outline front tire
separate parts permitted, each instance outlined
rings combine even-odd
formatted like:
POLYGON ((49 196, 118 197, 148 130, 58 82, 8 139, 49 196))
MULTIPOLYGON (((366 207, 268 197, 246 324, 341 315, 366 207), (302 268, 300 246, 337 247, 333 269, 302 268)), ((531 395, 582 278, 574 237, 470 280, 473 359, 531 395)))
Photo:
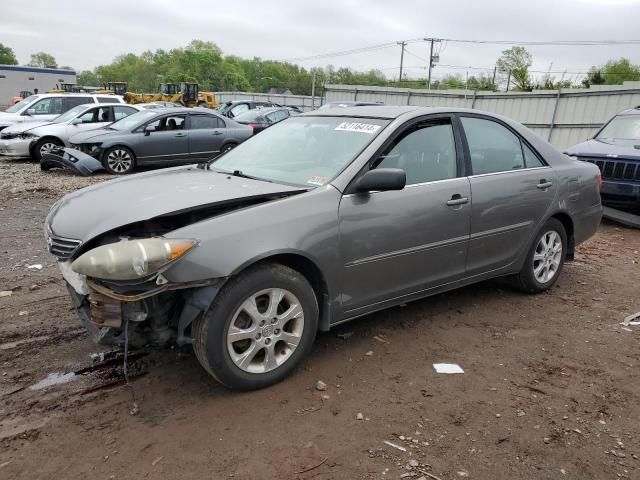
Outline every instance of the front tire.
POLYGON ((537 234, 531 246, 524 265, 521 271, 516 277, 516 286, 521 290, 528 293, 539 293, 547 290, 555 284, 563 268, 567 249, 567 236, 563 224, 555 218, 550 218, 543 226, 537 234))
POLYGON ((134 153, 129 149, 122 146, 117 146, 107 149, 104 153, 102 162, 105 169, 110 173, 116 175, 122 175, 131 173, 134 169, 136 163, 134 153))
POLYGON ((202 366, 217 380, 228 387, 239 390, 253 390, 270 386, 286 378, 310 351, 316 334, 318 322, 318 304, 314 291, 304 276, 294 270, 280 264, 263 264, 253 267, 233 278, 224 286, 205 315, 195 321, 192 327, 194 351, 202 366))
POLYGON ((64 145, 61 141, 55 138, 43 138, 38 141, 33 148, 33 156, 35 161, 41 161, 43 155, 52 151, 53 149, 63 147, 64 145))

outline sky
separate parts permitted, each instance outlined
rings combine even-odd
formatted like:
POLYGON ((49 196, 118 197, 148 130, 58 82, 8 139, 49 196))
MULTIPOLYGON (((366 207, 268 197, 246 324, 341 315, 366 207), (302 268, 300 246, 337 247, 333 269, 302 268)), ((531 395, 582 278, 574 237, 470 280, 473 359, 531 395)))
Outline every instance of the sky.
MULTIPOLYGON (((301 0, 244 0, 240 2, 216 2, 209 0, 121 0, 97 1, 3 0, 0 21, 0 42, 13 48, 21 64, 27 63, 32 52, 43 51, 53 54, 59 65, 68 65, 79 71, 110 62, 119 54, 185 46, 194 38, 215 42, 225 53, 243 57, 285 60, 354 49, 404 40, 428 37, 473 40, 551 41, 560 40, 639 40, 640 0, 437 0, 316 0, 312 2, 301 0)), ((533 57, 532 71, 580 72, 613 58, 626 57, 640 65, 640 45, 610 46, 527 46, 533 57)), ((448 73, 475 74, 492 68, 501 51, 509 46, 442 42, 435 46, 440 49, 440 64, 433 70, 433 78, 437 79, 448 73)), ((357 70, 380 69, 390 78, 397 77, 400 63, 400 46, 392 46, 362 53, 329 58, 295 61, 303 67, 323 66, 350 67, 357 70)), ((429 52, 427 42, 408 43, 405 58, 405 71, 409 78, 424 77, 429 52)), ((575 78, 570 72, 563 78, 575 78)))

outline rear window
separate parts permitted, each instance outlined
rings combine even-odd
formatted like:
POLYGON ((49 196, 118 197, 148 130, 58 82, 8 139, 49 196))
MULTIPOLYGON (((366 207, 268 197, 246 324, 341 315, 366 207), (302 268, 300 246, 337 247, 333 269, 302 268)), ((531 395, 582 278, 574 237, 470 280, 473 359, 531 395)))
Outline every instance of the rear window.
POLYGON ((109 97, 97 97, 99 103, 120 103, 119 99, 117 97, 111 96, 109 97))

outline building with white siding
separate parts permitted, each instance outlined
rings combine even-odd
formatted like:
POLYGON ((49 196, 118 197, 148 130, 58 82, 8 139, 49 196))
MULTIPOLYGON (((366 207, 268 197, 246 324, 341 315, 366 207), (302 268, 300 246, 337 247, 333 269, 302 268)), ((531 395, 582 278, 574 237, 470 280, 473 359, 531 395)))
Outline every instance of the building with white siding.
POLYGON ((62 83, 76 83, 76 72, 72 70, 9 65, 0 65, 0 107, 9 105, 11 99, 22 91, 28 91, 33 93, 37 89, 39 93, 46 93, 47 91, 55 88, 62 83))

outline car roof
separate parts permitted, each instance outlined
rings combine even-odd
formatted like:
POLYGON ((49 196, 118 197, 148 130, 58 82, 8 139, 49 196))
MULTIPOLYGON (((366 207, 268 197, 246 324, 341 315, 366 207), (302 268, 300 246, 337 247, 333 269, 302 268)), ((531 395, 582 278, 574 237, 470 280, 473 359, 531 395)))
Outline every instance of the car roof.
POLYGON ((330 108, 315 110, 301 114, 300 116, 313 116, 371 118, 377 118, 393 120, 402 116, 415 117, 423 115, 443 113, 472 113, 485 115, 496 118, 504 118, 494 113, 476 109, 453 107, 435 107, 403 106, 381 105, 379 106, 360 106, 336 108, 330 108))
POLYGON ((622 111, 616 115, 640 115, 640 106, 636 106, 636 107, 622 111))

